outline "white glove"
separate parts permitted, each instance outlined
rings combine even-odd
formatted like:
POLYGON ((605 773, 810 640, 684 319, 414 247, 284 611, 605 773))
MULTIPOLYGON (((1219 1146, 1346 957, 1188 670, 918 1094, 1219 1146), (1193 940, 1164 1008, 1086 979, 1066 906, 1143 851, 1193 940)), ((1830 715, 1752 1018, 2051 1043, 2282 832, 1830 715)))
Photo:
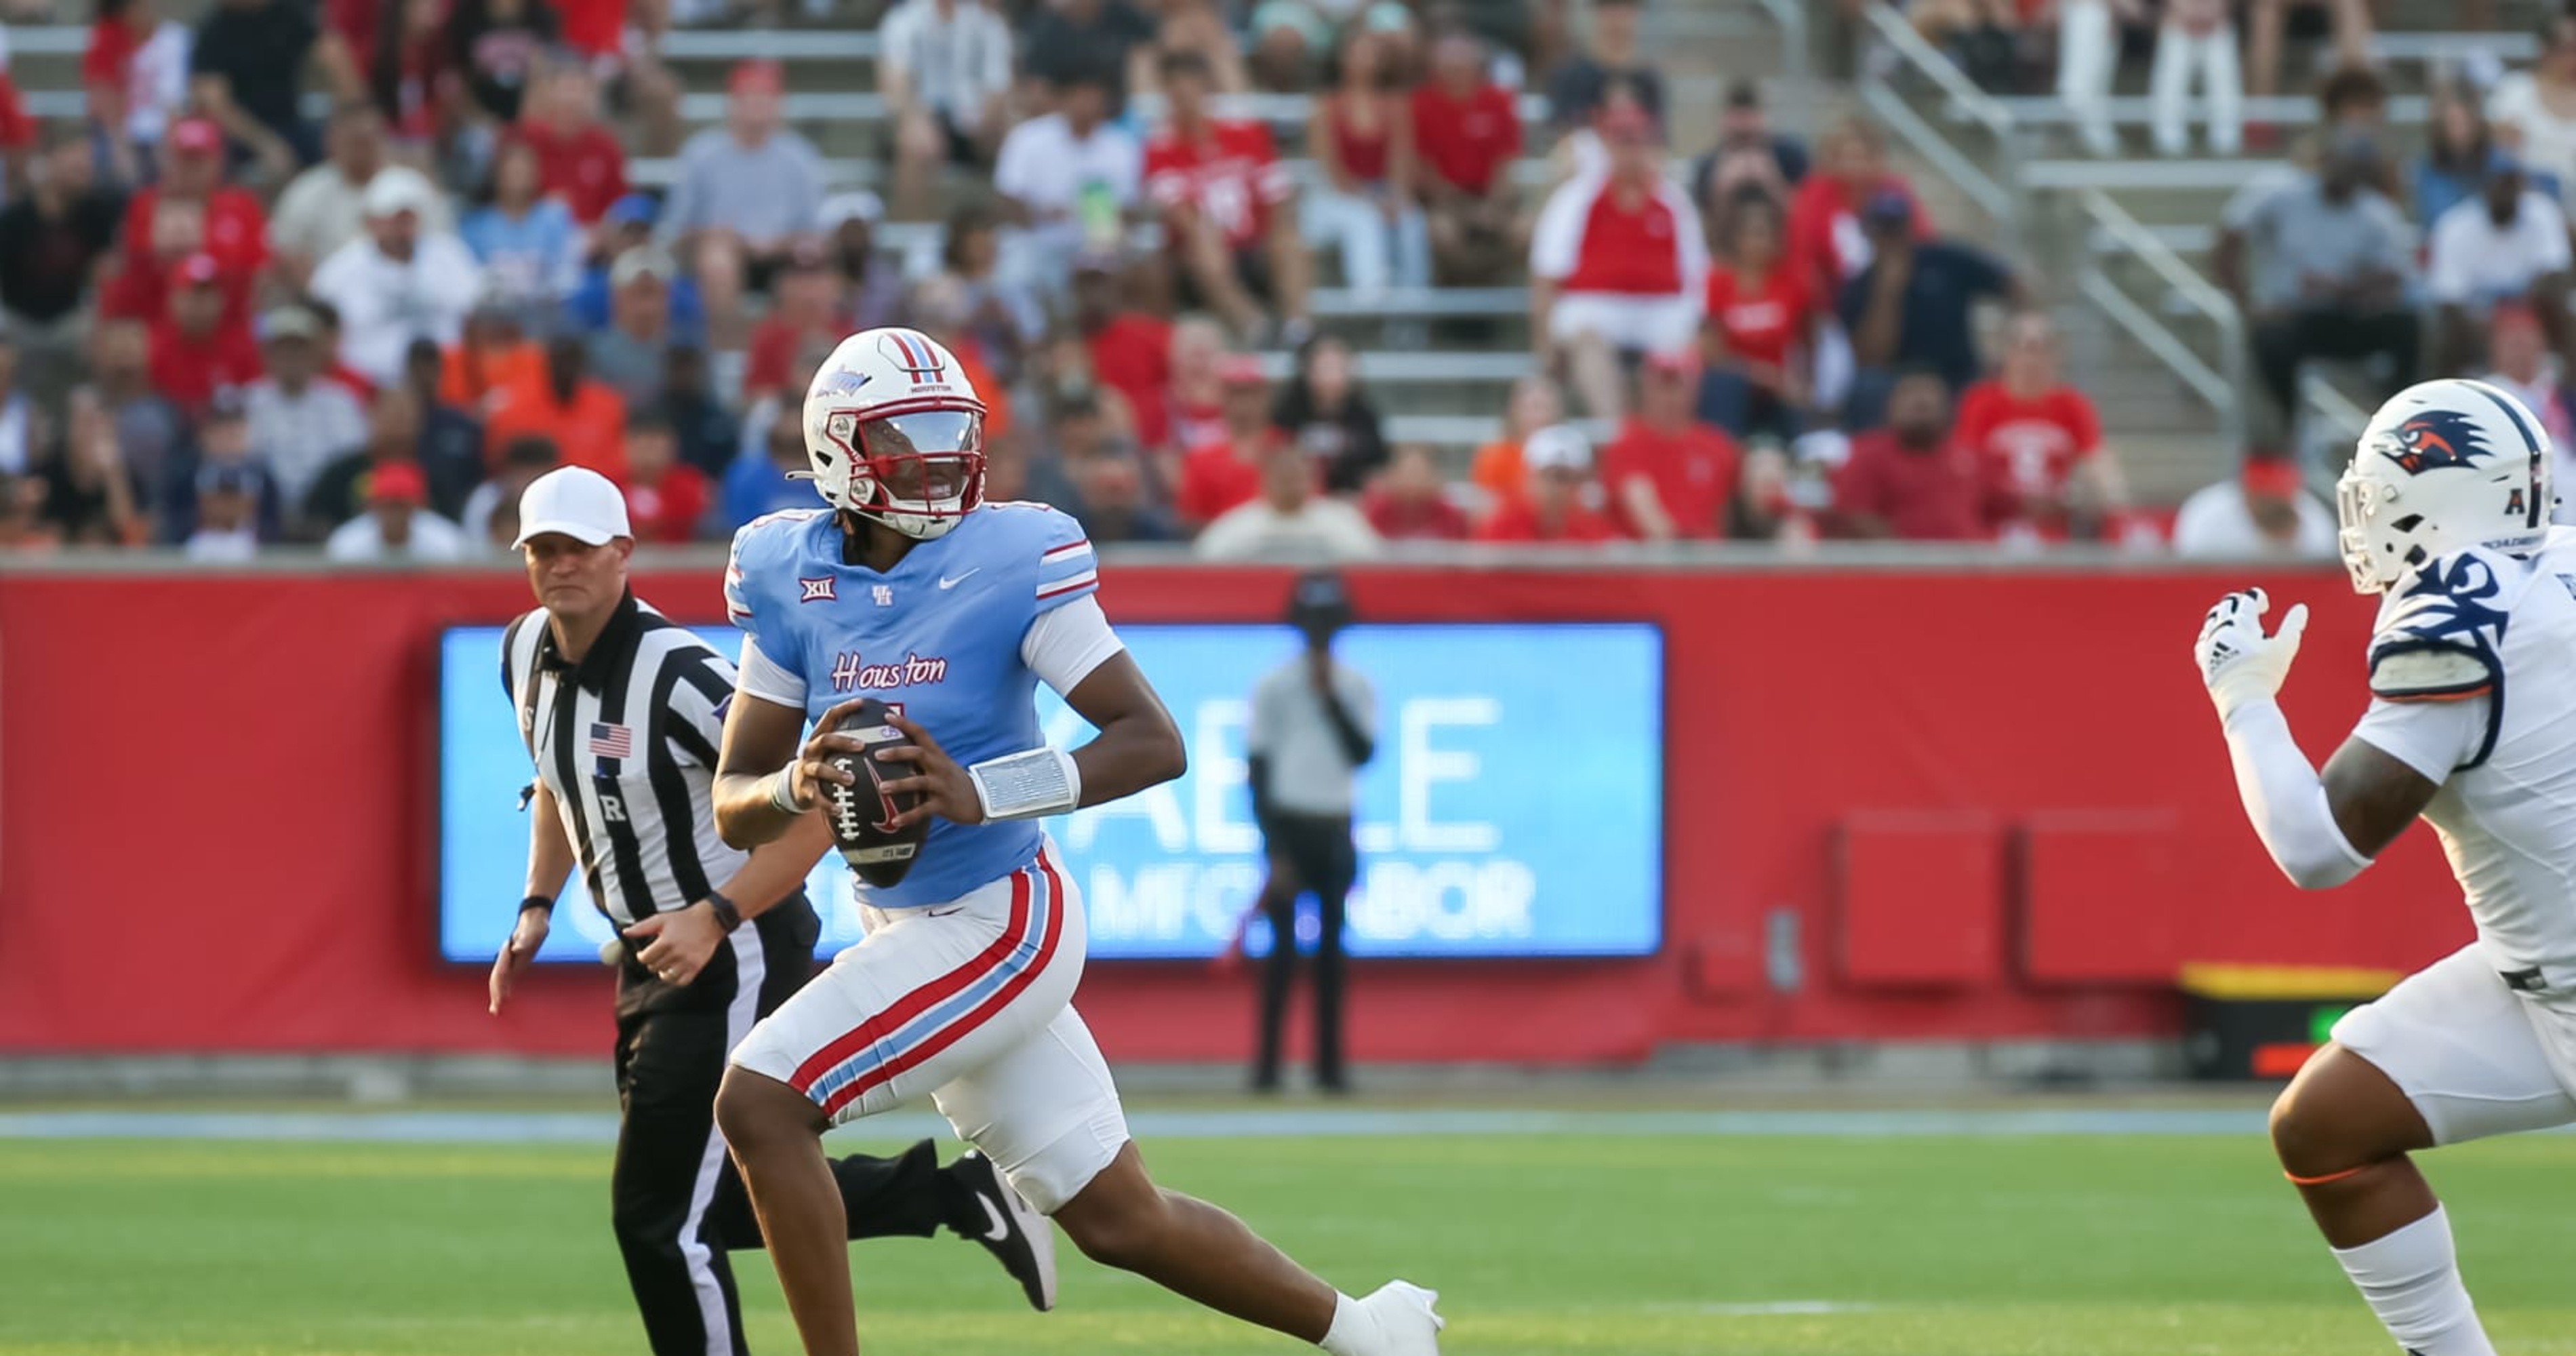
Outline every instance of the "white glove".
POLYGON ((2297 652, 2308 614, 2304 603, 2289 608, 2275 633, 2266 636, 2259 621, 2270 605, 2264 591, 2258 588, 2229 594, 2210 610, 2194 648, 2195 660, 2223 723, 2249 703, 2270 700, 2278 691, 2297 652))

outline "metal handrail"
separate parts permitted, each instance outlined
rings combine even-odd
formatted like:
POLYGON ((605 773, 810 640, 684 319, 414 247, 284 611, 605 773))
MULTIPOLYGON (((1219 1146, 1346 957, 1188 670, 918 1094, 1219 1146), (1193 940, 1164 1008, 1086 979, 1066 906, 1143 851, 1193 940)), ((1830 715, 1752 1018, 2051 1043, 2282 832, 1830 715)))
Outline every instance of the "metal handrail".
POLYGON ((1810 34, 1806 0, 1758 0, 1759 5, 1782 30, 1781 82, 1790 93, 1779 118, 1780 124, 1799 136, 1812 138, 1816 131, 1811 86, 1810 34))
POLYGON ((2243 314, 2233 300, 2101 189, 2084 189, 2074 199, 2089 229, 2110 239, 2151 272, 2178 300, 2208 321, 2217 331, 2219 366, 2213 367, 2150 311, 2119 290, 2088 252, 2079 289, 2216 411, 2232 443, 2241 443, 2245 432, 2243 402, 2246 350, 2243 314))
POLYGON ((1955 63, 1928 43, 1894 8, 1880 0, 1873 0, 1860 11, 1863 19, 1887 47, 1930 82, 1968 119, 1988 132, 1997 144, 1992 172, 1940 135, 1933 125, 1881 81, 1862 80, 1861 99, 1872 114, 1955 183, 1995 220, 2007 245, 2019 241, 2021 222, 2020 127, 2008 109, 1968 79, 1955 63))

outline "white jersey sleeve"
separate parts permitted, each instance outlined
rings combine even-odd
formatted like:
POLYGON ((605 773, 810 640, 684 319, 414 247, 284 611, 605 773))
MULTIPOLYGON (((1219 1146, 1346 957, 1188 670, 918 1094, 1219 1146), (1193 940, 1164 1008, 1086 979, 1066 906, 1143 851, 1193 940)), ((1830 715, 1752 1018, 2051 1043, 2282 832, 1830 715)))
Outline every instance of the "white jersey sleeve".
POLYGON ((2490 717, 2491 695, 2482 695, 2447 701, 2375 699, 2351 735, 2403 763, 2437 785, 2447 781, 2455 771, 2474 762, 2485 739, 2490 717))
POLYGON ((1102 664, 1125 649, 1093 595, 1086 593, 1073 601, 1044 612, 1034 619, 1023 636, 1021 654, 1029 669, 1060 696, 1068 694, 1102 664))
POLYGON ((739 689, 762 700, 802 711, 805 706, 807 687, 802 675, 781 665, 762 652, 755 637, 747 632, 743 638, 738 670, 739 689))

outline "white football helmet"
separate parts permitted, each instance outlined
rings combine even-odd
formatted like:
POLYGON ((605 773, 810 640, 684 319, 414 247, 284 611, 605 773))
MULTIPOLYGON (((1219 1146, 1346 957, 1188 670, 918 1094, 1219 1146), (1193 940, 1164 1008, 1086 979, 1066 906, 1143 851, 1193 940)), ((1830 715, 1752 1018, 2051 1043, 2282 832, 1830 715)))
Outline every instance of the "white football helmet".
POLYGON ((2511 393, 2481 381, 2445 379, 2414 385, 2389 400, 2370 421, 2337 488, 2340 550, 2357 592, 2383 593, 2415 567, 2446 552, 2477 545, 2518 554, 2540 546, 2554 507, 2549 439, 2538 419, 2511 393))
POLYGON ((985 474, 983 427, 985 408, 953 353, 918 330, 889 327, 859 333, 843 341, 815 374, 804 403, 804 424, 810 471, 795 475, 814 481, 821 497, 836 509, 871 517, 904 535, 926 540, 946 534, 981 503, 985 474))

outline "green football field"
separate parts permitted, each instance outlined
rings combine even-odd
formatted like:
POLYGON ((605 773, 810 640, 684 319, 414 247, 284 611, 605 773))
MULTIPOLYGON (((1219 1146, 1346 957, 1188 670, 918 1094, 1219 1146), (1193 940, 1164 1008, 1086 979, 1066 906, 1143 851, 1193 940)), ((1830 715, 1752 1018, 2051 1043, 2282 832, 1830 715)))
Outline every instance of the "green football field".
MULTIPOLYGON (((1226 1204, 1349 1291, 1401 1274, 1442 1291, 1450 1353, 1688 1353, 2143 1356, 2390 1352, 2253 1136, 1836 1137, 1531 1133, 1171 1139, 1147 1149, 1162 1180, 1226 1204)), ((606 1226, 606 1150, 599 1146, 0 1138, 0 1352, 72 1356, 300 1352, 571 1356, 642 1349, 606 1226)), ((1296 1351, 1287 1339, 1239 1329, 1069 1253, 1060 1311, 1033 1315, 976 1247, 945 1238, 858 1244, 851 1255, 869 1351, 969 1356, 1064 1352, 1183 1356, 1296 1351)), ((2576 1352, 2576 1293, 2567 1258, 2576 1218, 2576 1137, 2544 1137, 2461 1148, 2431 1160, 2458 1227, 2470 1281, 2507 1356, 2576 1352)), ((756 1352, 795 1351, 765 1257, 737 1253, 756 1352)))

